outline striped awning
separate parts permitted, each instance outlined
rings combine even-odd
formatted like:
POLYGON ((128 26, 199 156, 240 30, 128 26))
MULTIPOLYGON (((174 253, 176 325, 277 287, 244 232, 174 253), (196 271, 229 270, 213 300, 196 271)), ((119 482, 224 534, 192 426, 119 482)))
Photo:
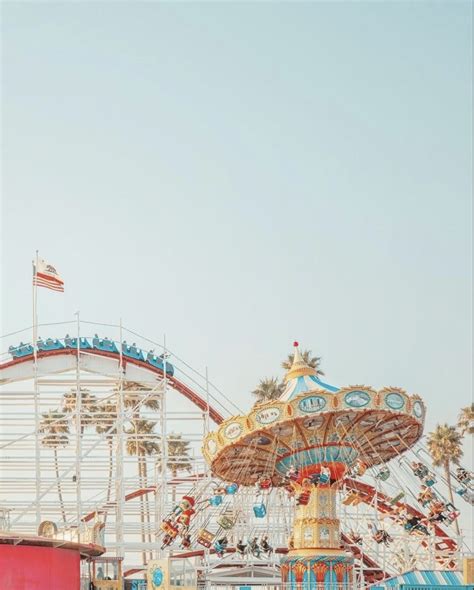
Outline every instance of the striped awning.
POLYGON ((463 585, 463 578, 462 573, 458 571, 436 570, 414 570, 386 580, 384 580, 383 584, 379 583, 375 586, 383 588, 396 588, 402 585, 437 586, 456 586, 458 587, 463 585))

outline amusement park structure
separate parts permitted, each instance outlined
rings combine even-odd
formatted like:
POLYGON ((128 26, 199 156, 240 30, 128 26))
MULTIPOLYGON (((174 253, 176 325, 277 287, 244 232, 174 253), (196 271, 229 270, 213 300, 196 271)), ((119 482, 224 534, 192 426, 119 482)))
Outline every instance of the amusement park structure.
MULTIPOLYGON (((336 387, 324 382, 302 359, 297 346, 282 398, 255 406, 246 414, 212 384, 206 371, 198 372, 162 344, 153 342, 122 326, 79 322, 41 326, 42 337, 33 346, 22 332, 12 335, 0 360, 0 537, 11 545, 50 542, 54 546, 76 543, 83 558, 82 571, 84 589, 92 578, 97 588, 120 588, 118 577, 138 583, 147 575, 149 590, 162 587, 166 569, 169 586, 202 586, 208 588, 244 586, 348 589, 368 586, 414 568, 454 572, 459 570, 465 546, 452 527, 460 511, 445 498, 445 480, 432 466, 422 440, 425 406, 420 398, 393 387, 376 390, 366 386, 336 387)), ((459 503, 467 507, 472 501, 472 482, 468 474, 454 473, 459 503)))
MULTIPOLYGON (((289 555, 281 561, 282 581, 296 588, 332 587, 336 584, 349 586, 353 580, 353 556, 342 546, 336 492, 350 472, 360 475, 368 468, 384 464, 413 446, 421 436, 425 411, 423 403, 418 396, 409 396, 399 389, 389 388, 379 391, 366 387, 338 389, 319 380, 315 369, 304 363, 296 343, 293 363, 285 378, 286 387, 279 400, 257 406, 250 414, 229 419, 205 439, 203 450, 214 474, 225 480, 248 486, 257 486, 263 493, 273 486, 283 486, 295 500, 295 515, 292 534, 288 542, 289 555)), ((264 498, 254 509, 257 515, 265 510, 264 498)))

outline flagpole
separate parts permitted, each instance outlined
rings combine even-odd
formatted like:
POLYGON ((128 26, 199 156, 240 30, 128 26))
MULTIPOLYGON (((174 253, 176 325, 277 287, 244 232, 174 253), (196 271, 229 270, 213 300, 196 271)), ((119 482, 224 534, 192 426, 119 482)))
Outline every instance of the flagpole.
POLYGON ((34 366, 34 398, 35 420, 35 483, 36 505, 36 527, 39 528, 41 521, 41 509, 40 505, 41 499, 41 467, 40 463, 41 457, 40 434, 40 408, 39 401, 38 370, 37 347, 38 333, 37 285, 35 280, 38 267, 38 250, 36 250, 35 261, 33 261, 33 329, 32 339, 34 366))

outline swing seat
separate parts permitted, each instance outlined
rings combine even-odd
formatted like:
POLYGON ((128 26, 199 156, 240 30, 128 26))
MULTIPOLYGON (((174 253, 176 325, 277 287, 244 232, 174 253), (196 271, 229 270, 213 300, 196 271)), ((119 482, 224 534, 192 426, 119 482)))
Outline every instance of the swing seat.
POLYGON ((405 495, 405 493, 404 492, 400 492, 400 493, 390 500, 390 505, 392 505, 392 506, 401 500, 405 495))
POLYGON ((320 473, 319 476, 319 482, 317 483, 324 484, 325 484, 329 482, 330 481, 330 477, 325 473, 320 473))
POLYGON ((473 504, 474 506, 474 492, 470 491, 468 491, 462 496, 464 500, 472 506, 473 504))
POLYGON ((436 482, 436 479, 432 476, 427 476, 423 483, 427 486, 429 487, 433 486, 436 482))
POLYGON ((451 523, 453 522, 459 517, 460 513, 459 511, 453 511, 447 514, 447 520, 451 523))
POLYGON ((350 490, 346 496, 341 502, 345 505, 358 505, 362 501, 358 493, 353 490, 350 490))
POLYGON ((253 510, 255 517, 260 518, 264 518, 266 515, 266 508, 265 504, 261 503, 260 503, 253 505, 253 510))
POLYGON ((271 488, 272 487, 272 483, 271 479, 265 479, 261 481, 260 481, 258 485, 261 490, 267 490, 271 488))
POLYGON ((239 487, 237 483, 231 483, 233 484, 229 484, 225 489, 226 493, 231 495, 235 494, 238 490, 239 487))
POLYGON ((390 471, 387 469, 383 470, 381 470, 376 476, 376 478, 382 481, 386 481, 389 479, 390 475, 390 471))
POLYGON ((222 528, 225 530, 229 530, 234 527, 235 521, 228 517, 224 515, 217 519, 217 524, 222 528))
POLYGON ((356 463, 354 468, 357 475, 362 475, 366 472, 367 468, 367 465, 363 462, 359 460, 356 463))
POLYGON ((310 492, 302 492, 297 498, 297 505, 301 505, 304 506, 308 505, 310 498, 310 492))
POLYGON ((209 500, 210 505, 211 505, 216 507, 221 505, 223 501, 223 500, 222 496, 218 495, 213 495, 209 500))
POLYGON ((210 532, 205 529, 200 529, 198 533, 197 539, 197 543, 198 543, 206 548, 210 548, 211 545, 214 538, 214 534, 210 532))
POLYGON ((178 533, 178 529, 174 524, 166 520, 161 523, 160 528, 162 531, 171 536, 174 538, 177 534, 178 533))

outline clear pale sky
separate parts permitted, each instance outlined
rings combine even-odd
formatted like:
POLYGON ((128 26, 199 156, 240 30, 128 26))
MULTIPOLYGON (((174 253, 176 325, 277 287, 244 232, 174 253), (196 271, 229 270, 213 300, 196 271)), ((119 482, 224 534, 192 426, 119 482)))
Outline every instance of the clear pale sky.
POLYGON ((3 69, 2 200, 2 334, 31 324, 31 260, 36 248, 65 277, 66 294, 40 293, 40 321, 67 321, 78 308, 85 319, 116 323, 121 316, 129 327, 159 341, 165 331, 169 346, 198 369, 208 365, 211 379, 245 408, 250 402, 250 392, 260 377, 280 374, 279 364, 295 339, 322 356, 327 380, 335 384, 397 385, 422 395, 429 407, 428 428, 438 421, 455 421, 459 408, 472 400, 471 298, 472 174, 471 158, 472 8, 470 2, 230 3, 76 2, 50 3, 4 2, 2 6, 3 69))

